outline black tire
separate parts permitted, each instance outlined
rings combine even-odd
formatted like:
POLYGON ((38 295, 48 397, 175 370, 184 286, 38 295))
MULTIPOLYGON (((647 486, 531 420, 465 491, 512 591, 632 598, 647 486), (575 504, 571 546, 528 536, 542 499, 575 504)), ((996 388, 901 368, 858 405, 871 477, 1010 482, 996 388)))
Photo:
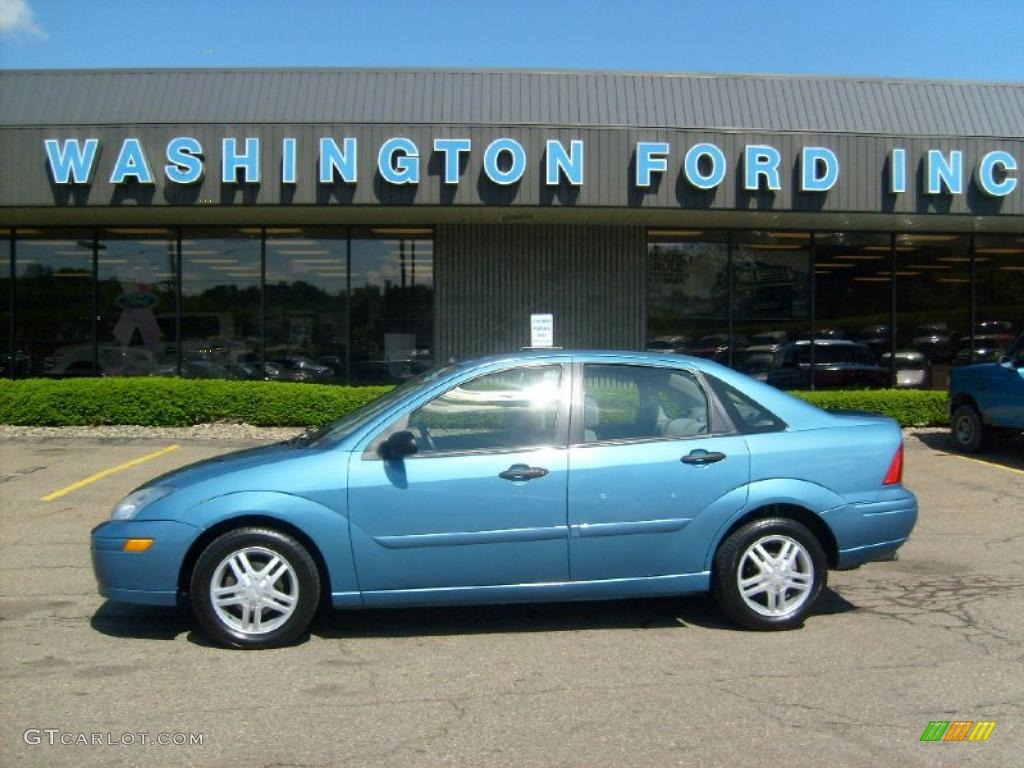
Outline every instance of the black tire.
POLYGON ((714 558, 713 590, 716 601, 726 615, 741 626, 756 630, 785 630, 799 626, 812 609, 827 583, 827 558, 819 541, 805 526, 794 520, 786 518, 769 518, 752 521, 737 529, 720 546, 714 558), (788 587, 781 562, 773 558, 771 567, 780 567, 778 574, 766 575, 764 570, 750 570, 753 555, 748 553, 758 542, 770 554, 781 556, 783 543, 787 540, 798 546, 801 551, 795 558, 800 579, 807 589, 788 587), (763 578, 768 585, 764 591, 750 596, 749 600, 760 605, 763 595, 765 604, 760 611, 751 606, 741 593, 740 578, 763 578), (777 613, 773 615, 762 613, 771 609, 770 599, 778 600, 782 595, 782 606, 776 605, 777 613), (794 604, 791 608, 785 607, 788 600, 794 604), (773 550, 777 541, 780 549, 773 550), (773 582, 777 577, 780 581, 778 585, 773 582))
POLYGON ((988 436, 980 415, 976 408, 967 402, 957 407, 954 411, 951 418, 951 439, 954 446, 959 450, 966 453, 976 453, 983 449, 987 441, 988 436))
POLYGON ((240 649, 260 649, 284 646, 293 643, 308 629, 320 602, 321 582, 316 564, 306 548, 292 537, 274 529, 259 527, 244 527, 227 532, 211 542, 200 555, 192 572, 190 583, 190 600, 196 618, 203 631, 219 644, 240 649), (224 596, 226 601, 238 600, 236 604, 215 606, 212 593, 214 587, 229 591, 224 596), (247 572, 243 579, 238 579, 239 566, 247 572))

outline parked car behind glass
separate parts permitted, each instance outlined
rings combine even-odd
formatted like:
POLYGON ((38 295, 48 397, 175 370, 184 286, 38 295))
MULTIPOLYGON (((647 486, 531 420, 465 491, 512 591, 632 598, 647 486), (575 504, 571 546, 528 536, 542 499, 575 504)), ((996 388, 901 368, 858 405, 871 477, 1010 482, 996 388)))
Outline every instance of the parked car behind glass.
MULTIPOLYGON (((895 353, 895 388, 912 388, 927 389, 931 387, 932 380, 930 363, 923 353, 913 350, 900 350, 895 353)), ((892 353, 886 352, 881 357, 881 367, 888 369, 892 368, 892 353)))
MULTIPOLYGON (((890 370, 879 365, 869 347, 865 344, 844 340, 819 339, 814 341, 814 380, 816 388, 852 388, 883 387, 887 386, 890 378, 890 370)), ((811 371, 811 342, 806 340, 796 342, 800 364, 804 370, 811 371)))
POLYGON ((804 389, 809 387, 809 371, 801 368, 797 356, 797 346, 793 343, 772 345, 756 345, 747 347, 734 353, 733 368, 780 389, 804 389))

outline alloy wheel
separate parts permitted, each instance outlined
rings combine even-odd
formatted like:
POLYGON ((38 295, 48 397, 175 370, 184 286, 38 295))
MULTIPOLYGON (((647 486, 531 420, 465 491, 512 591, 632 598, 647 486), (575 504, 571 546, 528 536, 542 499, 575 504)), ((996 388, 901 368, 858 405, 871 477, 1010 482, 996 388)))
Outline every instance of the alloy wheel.
POLYGON ((737 569, 737 584, 743 601, 749 609, 762 616, 769 617, 783 617, 797 611, 809 597, 814 583, 814 566, 811 556, 799 542, 788 536, 776 534, 762 537, 753 542, 742 554, 737 569))
POLYGON ((230 553, 222 559, 215 569, 210 584, 210 600, 216 616, 229 628, 245 635, 262 635, 273 631, 284 625, 294 613, 299 601, 299 580, 293 567, 281 554, 261 546, 250 546, 230 553))

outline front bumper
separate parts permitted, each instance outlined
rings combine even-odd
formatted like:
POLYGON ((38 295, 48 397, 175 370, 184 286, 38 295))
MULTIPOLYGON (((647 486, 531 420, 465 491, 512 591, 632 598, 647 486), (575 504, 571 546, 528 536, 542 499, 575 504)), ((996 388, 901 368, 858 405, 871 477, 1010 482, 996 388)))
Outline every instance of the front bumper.
POLYGON ((131 521, 108 521, 94 528, 91 535, 91 557, 99 592, 102 596, 115 601, 139 604, 173 606, 177 604, 178 592, 178 578, 183 560, 191 545, 200 532, 199 528, 181 522, 135 520, 131 521), (131 538, 150 538, 155 541, 151 548, 143 552, 123 552, 124 542, 131 538))
POLYGON ((901 486, 883 492, 882 497, 874 501, 854 503, 826 513, 825 518, 834 533, 838 546, 838 570, 850 569, 871 561, 892 559, 897 549, 905 543, 917 520, 918 510, 916 496, 901 486))

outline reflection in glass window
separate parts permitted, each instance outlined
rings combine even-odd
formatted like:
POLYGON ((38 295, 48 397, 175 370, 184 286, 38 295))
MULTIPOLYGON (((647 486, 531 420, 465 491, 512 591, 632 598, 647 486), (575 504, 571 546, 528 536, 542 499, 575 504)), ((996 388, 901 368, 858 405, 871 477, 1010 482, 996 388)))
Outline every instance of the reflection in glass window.
POLYGON ((707 398, 694 378, 687 373, 665 368, 617 365, 586 365, 584 369, 584 442, 596 442, 612 440, 694 436, 709 433, 709 411, 707 398))
POLYGON ((748 232, 736 236, 733 252, 733 312, 735 333, 744 338, 745 346, 775 345, 798 339, 809 332, 810 310, 810 234, 802 232, 748 232))
MULTIPOLYGON (((892 297, 891 238, 888 234, 829 233, 815 235, 815 262, 814 267, 816 298, 815 338, 815 386, 887 386, 891 380, 892 342, 891 313, 892 297), (852 341, 864 346, 835 343, 841 341, 852 341)), ((919 374, 915 377, 900 377, 899 381, 909 385, 911 381, 923 382, 925 377, 919 374)), ((809 364, 809 347, 801 351, 802 360, 809 364)), ((906 357, 898 356, 896 360, 902 362, 906 357)))
POLYGON ((91 230, 20 230, 16 244, 16 265, 17 301, 14 345, 16 374, 20 376, 87 375, 95 372, 94 359, 92 313, 93 278, 93 235, 91 230))
POLYGON ((348 363, 347 236, 346 230, 294 229, 267 229, 266 261, 266 376, 277 380, 321 382, 345 380, 348 363))
POLYGON ((354 235, 352 242, 352 380, 361 383, 384 383, 402 381, 432 366, 433 306, 433 240, 413 237, 392 237, 387 231, 377 234, 371 229, 365 236, 354 235))
MULTIPOLYGON (((973 358, 974 362, 987 362, 998 360, 1017 336, 1024 331, 1024 236, 977 236, 975 244, 977 320, 975 331, 973 358)), ((961 349, 954 360, 956 364, 964 363, 966 357, 961 349)))
POLYGON ((649 230, 647 268, 648 326, 647 350, 651 351, 684 353, 727 362, 730 350, 728 334, 728 246, 726 236, 697 230, 649 230))
POLYGON ((947 389, 949 368, 964 345, 970 355, 970 239, 965 236, 937 234, 908 234, 895 237, 897 313, 896 352, 916 351, 922 355, 930 367, 929 386, 935 389, 947 389))
POLYGON ((191 378, 218 378, 263 379, 264 374, 260 359, 260 232, 259 228, 246 230, 204 231, 183 231, 181 246, 182 274, 181 347, 181 376, 191 378))
POLYGON ((97 324, 99 373, 103 375, 176 375, 178 344, 175 319, 176 313, 177 278, 176 273, 177 247, 175 231, 165 228, 110 228, 99 232, 97 289, 98 313, 97 324))
POLYGON ((505 451, 522 448, 554 445, 562 367, 557 365, 518 368, 482 376, 453 388, 415 411, 408 417, 408 427, 417 437, 420 453, 474 451, 505 451))
MULTIPOLYGON (((11 344, 12 340, 10 334, 11 306, 10 302, 11 280, 11 230, 0 228, 0 323, 2 327, 0 331, 0 376, 7 377, 15 374, 20 361, 15 355, 11 344)), ((20 373, 27 373, 26 370, 20 373)))

